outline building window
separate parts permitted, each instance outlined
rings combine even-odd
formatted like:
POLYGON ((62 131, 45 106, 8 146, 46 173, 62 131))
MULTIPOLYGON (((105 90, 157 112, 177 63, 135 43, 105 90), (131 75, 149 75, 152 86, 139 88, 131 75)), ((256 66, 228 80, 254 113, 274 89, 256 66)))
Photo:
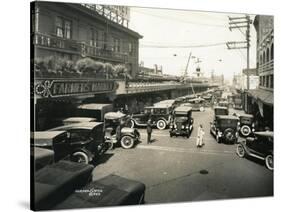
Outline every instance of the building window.
POLYGON ((269 76, 266 76, 266 87, 269 88, 269 76))
POLYGON ((128 44, 128 51, 131 56, 133 52, 133 50, 132 43, 130 41, 128 44))
POLYGON ((114 38, 113 41, 113 50, 116 52, 120 52, 121 50, 121 40, 118 38, 114 38))
POLYGON ((266 53, 266 62, 269 62, 269 57, 270 59, 269 52, 269 48, 267 48, 266 53))
POLYGON ((265 52, 263 52, 263 65, 265 62, 266 57, 265 52))
POLYGON ((261 54, 260 57, 259 62, 261 66, 263 63, 263 58, 261 54))
POLYGON ((106 32, 102 32, 101 36, 102 46, 103 49, 107 49, 107 33, 106 32))
POLYGON ((274 84, 274 76, 272 75, 270 75, 270 88, 273 88, 274 84))
POLYGON ((262 86, 266 87, 264 86, 266 86, 265 76, 262 77, 262 83, 263 81, 262 86))
POLYGON ((71 21, 66 20, 60 17, 57 17, 56 20, 56 35, 59 37, 70 39, 71 39, 72 24, 71 21))
POLYGON ((259 78, 260 81, 259 84, 261 87, 263 84, 263 79, 261 75, 259 78))
POLYGON ((92 29, 91 32, 90 45, 94 47, 97 47, 98 39, 98 32, 96 30, 92 29))
POLYGON ((271 60, 275 59, 274 58, 274 44, 272 42, 271 49, 271 60))

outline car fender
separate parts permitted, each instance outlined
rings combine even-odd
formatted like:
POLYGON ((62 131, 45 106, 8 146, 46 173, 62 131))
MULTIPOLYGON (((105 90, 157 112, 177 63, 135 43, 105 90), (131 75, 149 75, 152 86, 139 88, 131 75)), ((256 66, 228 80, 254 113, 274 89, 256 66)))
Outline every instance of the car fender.
POLYGON ((86 155, 87 153, 88 158, 89 156, 89 161, 92 161, 95 156, 92 152, 87 149, 83 148, 77 148, 73 150, 71 154, 72 154, 79 151, 84 152, 86 155))

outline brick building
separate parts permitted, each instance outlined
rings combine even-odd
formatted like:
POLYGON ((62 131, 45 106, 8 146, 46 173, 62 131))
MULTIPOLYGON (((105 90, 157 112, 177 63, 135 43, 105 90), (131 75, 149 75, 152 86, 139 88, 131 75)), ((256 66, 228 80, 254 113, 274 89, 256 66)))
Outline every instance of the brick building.
POLYGON ((35 51, 34 53, 35 57, 48 57, 46 56, 62 57, 74 61, 84 57, 89 57, 97 61, 108 62, 114 65, 119 64, 126 65, 130 75, 134 77, 138 70, 138 59, 139 39, 143 37, 136 32, 128 29, 129 17, 129 7, 95 5, 68 3, 46 2, 35 2, 33 21, 33 26, 35 51))
POLYGON ((248 112, 253 114, 257 116, 261 123, 268 126, 273 130, 273 113, 274 101, 273 97, 274 81, 274 33, 273 16, 258 15, 255 17, 254 24, 257 35, 257 47, 256 51, 257 59, 257 72, 259 79, 259 87, 256 89, 247 91, 248 104, 247 107, 248 112))

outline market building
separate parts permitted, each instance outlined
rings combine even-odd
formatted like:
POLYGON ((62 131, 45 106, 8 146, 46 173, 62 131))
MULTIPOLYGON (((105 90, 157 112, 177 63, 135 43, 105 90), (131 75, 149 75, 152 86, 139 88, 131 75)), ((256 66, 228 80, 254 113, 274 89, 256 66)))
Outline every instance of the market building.
POLYGON ((136 32, 128 28, 130 16, 130 11, 128 7, 85 4, 64 3, 50 2, 35 2, 35 10, 33 18, 34 26, 33 25, 34 35, 35 57, 42 57, 53 56, 57 58, 64 58, 72 61, 76 61, 81 58, 89 57, 97 61, 106 62, 110 63, 114 65, 121 64, 125 65, 129 74, 133 77, 137 74, 138 68, 138 58, 139 40, 143 37, 136 32))
POLYGON ((255 115, 260 123, 261 127, 268 127, 273 131, 273 121, 274 95, 273 91, 274 87, 274 35, 273 16, 258 15, 255 17, 254 24, 257 35, 257 47, 256 51, 257 59, 257 72, 259 79, 259 85, 257 89, 250 90, 246 91, 246 98, 248 99, 248 103, 246 107, 246 111, 255 115))

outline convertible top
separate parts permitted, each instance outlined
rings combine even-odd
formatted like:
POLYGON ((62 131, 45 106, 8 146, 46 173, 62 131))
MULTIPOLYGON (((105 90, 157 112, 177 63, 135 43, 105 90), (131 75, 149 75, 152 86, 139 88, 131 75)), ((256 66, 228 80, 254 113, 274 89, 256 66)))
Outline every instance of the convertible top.
POLYGON ((91 103, 89 104, 83 104, 78 106, 78 109, 82 109, 93 110, 100 110, 105 107, 113 105, 111 104, 103 104, 91 103))
POLYGON ((54 130, 52 131, 40 131, 32 132, 31 134, 31 138, 37 140, 48 140, 52 139, 57 136, 66 132, 63 130, 54 130))
POLYGON ((237 116, 242 117, 247 117, 251 118, 255 117, 251 114, 240 114, 237 116))
POLYGON ((220 119, 228 119, 235 120, 239 120, 239 118, 235 116, 229 115, 217 115, 217 118, 220 119))
POLYGON ((76 129, 74 128, 83 129, 88 129, 90 130, 104 123, 102 122, 82 122, 78 123, 75 123, 67 125, 61 126, 51 129, 47 130, 50 131, 65 130, 76 129))
POLYGON ((76 122, 74 123, 87 122, 91 122, 96 121, 96 118, 86 117, 69 117, 62 120, 64 122, 72 123, 76 122))
POLYGON ((122 118, 126 116, 127 115, 123 113, 118 111, 119 112, 109 112, 104 115, 104 119, 118 119, 122 118))
POLYGON ((177 107, 173 110, 176 112, 187 112, 192 110, 192 107, 186 106, 181 106, 177 107))
POLYGON ((214 110, 217 109, 223 109, 228 110, 228 108, 226 107, 220 106, 216 106, 215 105, 214 110))

